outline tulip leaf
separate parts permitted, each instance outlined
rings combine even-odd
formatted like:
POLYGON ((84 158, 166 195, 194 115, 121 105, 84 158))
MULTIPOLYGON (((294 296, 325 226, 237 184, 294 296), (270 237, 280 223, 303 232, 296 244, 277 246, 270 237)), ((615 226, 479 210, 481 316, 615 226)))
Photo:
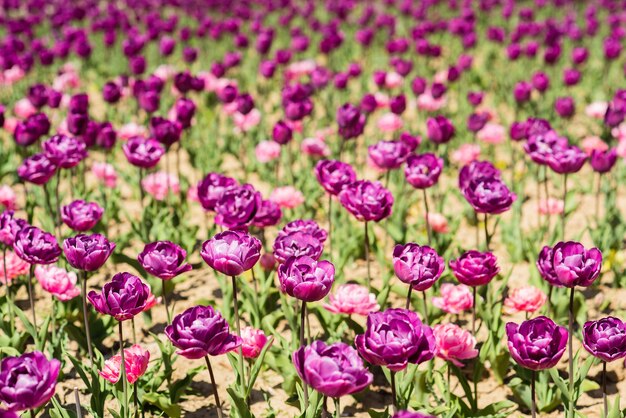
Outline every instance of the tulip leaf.
POLYGON ((179 405, 171 403, 167 396, 158 393, 152 392, 148 392, 143 394, 143 402, 148 403, 153 405, 160 410, 164 412, 171 418, 180 418, 181 414, 181 408, 179 405))

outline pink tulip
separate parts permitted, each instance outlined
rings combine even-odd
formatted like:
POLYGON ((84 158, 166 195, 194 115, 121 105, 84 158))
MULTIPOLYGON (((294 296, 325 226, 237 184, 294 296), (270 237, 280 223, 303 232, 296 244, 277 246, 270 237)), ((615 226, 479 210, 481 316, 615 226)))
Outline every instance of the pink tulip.
POLYGON ((175 68, 170 65, 165 64, 161 64, 154 70, 153 75, 159 78, 164 81, 167 81, 171 79, 176 73, 176 72, 175 68))
POLYGON ((211 73, 206 71, 202 71, 197 74, 197 77, 203 80, 204 82, 204 91, 211 92, 215 92, 216 90, 216 86, 218 78, 216 77, 211 73))
POLYGON ((417 105, 418 109, 423 110, 430 112, 434 112, 440 109, 446 105, 446 100, 445 95, 441 96, 440 98, 436 99, 431 95, 430 91, 427 91, 417 97, 417 105))
POLYGON ((285 122, 290 128, 293 132, 302 133, 303 131, 303 125, 302 121, 299 121, 285 120, 285 122))
POLYGON ((464 166, 478 159, 480 155, 480 145, 467 143, 461 145, 458 149, 452 152, 451 159, 456 165, 464 166))
POLYGON ((222 105, 222 109, 225 114, 231 116, 233 116, 236 112, 237 114, 238 105, 236 101, 232 101, 232 102, 225 104, 222 105))
MULTIPOLYGON (((139 345, 136 344, 124 350, 125 369, 127 381, 131 384, 134 384, 146 371, 149 363, 150 353, 139 345)), ((105 379, 114 384, 118 382, 120 376, 121 354, 117 354, 105 361, 102 371, 97 372, 105 379)))
POLYGON ((233 115, 233 120, 236 127, 239 132, 247 132, 258 125, 261 120, 261 114, 259 110, 255 108, 245 115, 238 112, 233 115))
POLYGON ((187 199, 191 202, 199 202, 198 191, 197 185, 192 185, 188 188, 187 193, 187 199))
POLYGON ((285 186, 283 187, 279 187, 273 190, 269 198, 269 199, 277 204, 282 208, 287 208, 292 209, 304 203, 305 199, 303 193, 291 186, 285 186))
POLYGON ((514 314, 520 312, 526 312, 531 313, 537 311, 545 304, 547 297, 545 293, 536 287, 530 286, 517 288, 510 291, 508 296, 504 302, 504 311, 509 314, 514 314))
POLYGON ((155 295, 151 292, 151 288, 148 282, 146 284, 148 287, 149 294, 147 300, 146 299, 146 304, 142 312, 146 312, 156 305, 162 302, 162 297, 155 297, 155 295))
POLYGON ((41 285, 43 289, 51 294, 61 301, 68 301, 80 294, 80 289, 76 286, 77 278, 76 273, 68 271, 54 265, 38 265, 35 269, 35 277, 41 285))
POLYGON ((591 118, 598 119, 602 120, 604 118, 606 111, 608 107, 608 103, 599 101, 600 102, 594 102, 588 105, 585 109, 585 114, 591 118))
POLYGON ((317 157, 325 157, 329 156, 331 152, 329 147, 324 141, 324 140, 317 137, 310 138, 306 138, 302 141, 301 146, 301 151, 306 155, 317 157))
POLYGON ((388 95, 382 92, 377 92, 373 94, 376 100, 377 106, 378 109, 387 107, 389 106, 389 102, 390 100, 388 95))
POLYGON ((463 284, 455 285, 448 283, 441 284, 440 291, 441 297, 434 297, 432 300, 434 306, 448 313, 457 314, 472 308, 473 304, 473 298, 472 293, 469 287, 463 284))
POLYGON ((155 199, 162 202, 167 197, 168 193, 177 194, 180 192, 180 185, 178 177, 174 174, 171 174, 164 171, 159 171, 148 175, 141 181, 141 186, 145 192, 149 194, 155 199))
POLYGON ((611 132, 612 136, 621 142, 625 140, 626 140, 626 123, 621 123, 620 125, 612 129, 611 132))
POLYGON ((56 77, 53 82, 53 89, 59 91, 64 92, 71 89, 77 89, 80 85, 80 77, 76 72, 72 71, 68 71, 61 74, 56 77))
POLYGON ((241 329, 242 346, 241 344, 242 353, 245 358, 249 358, 253 359, 258 357, 268 341, 267 337, 262 330, 256 329, 248 326, 241 329))
POLYGON ((255 149, 255 154, 258 161, 262 163, 267 163, 274 160, 279 159, 281 151, 281 145, 274 141, 269 141, 265 140, 260 142, 255 149))
POLYGON ((626 137, 623 138, 625 139, 620 139, 616 147, 616 152, 618 156, 622 158, 626 158, 626 137))
POLYGON ((24 71, 18 66, 14 66, 9 69, 4 71, 2 75, 2 80, 3 84, 7 85, 11 85, 22 79, 25 75, 24 71))
POLYGON ((148 137, 148 131, 146 127, 137 124, 133 122, 131 122, 122 126, 118 131, 118 137, 122 140, 127 140, 133 137, 148 137))
POLYGON ((269 272, 273 271, 276 266, 277 262, 276 258, 274 257, 273 253, 264 253, 261 257, 259 261, 259 263, 264 271, 269 272))
POLYGON ((25 119, 37 112, 37 110, 34 106, 30 101, 30 100, 26 98, 22 98, 16 102, 13 109, 13 113, 20 119, 25 119))
POLYGON ((394 132, 402 128, 404 124, 401 117, 393 113, 386 113, 378 119, 377 124, 378 129, 384 132, 394 132))
POLYGON ((16 278, 20 276, 25 275, 29 270, 29 264, 17 256, 14 252, 10 250, 6 252, 4 260, 0 254, 0 282, 4 284, 11 282, 16 278), (4 264, 6 261, 6 271, 4 264))
POLYGON ((377 302, 374 294, 369 292, 366 287, 355 284, 345 284, 338 287, 335 292, 328 295, 329 303, 322 305, 325 309, 333 313, 350 315, 354 314, 366 316, 370 313, 379 311, 380 307, 377 302))
POLYGON ((15 210, 17 206, 16 203, 16 194, 14 190, 10 186, 6 185, 2 185, 0 188, 0 205, 2 205, 8 210, 15 210))
POLYGON ((539 201, 539 212, 544 215, 558 215, 563 213, 564 208, 564 204, 563 200, 558 199, 554 198, 548 198, 547 200, 543 199, 539 201))
POLYGON ((502 125, 495 123, 487 123, 476 135, 478 140, 482 141, 486 143, 495 145, 501 143, 505 140, 506 136, 506 129, 502 125))
POLYGON ((317 66, 316 62, 313 60, 304 60, 300 61, 294 62, 287 67, 285 71, 285 75, 289 80, 293 80, 310 74, 314 71, 317 66))
POLYGON ((433 232, 444 234, 449 232, 448 224, 447 220, 443 214, 437 213, 429 213, 427 220, 433 232))
POLYGON ((593 151, 601 151, 603 152, 608 150, 609 146, 600 138, 596 136, 588 136, 581 141, 581 147, 586 154, 590 156, 593 151))
POLYGON ((476 347, 476 339, 470 332, 465 330, 454 324, 438 324, 433 327, 433 332, 436 343, 436 356, 452 363, 458 367, 463 367, 463 363, 458 360, 465 360, 477 357, 479 353, 476 347))
POLYGON ((102 162, 94 162, 92 168, 92 172, 97 179, 101 182, 108 188, 115 188, 117 184, 117 174, 115 168, 110 164, 102 162))
POLYGON ((11 117, 7 117, 4 122, 3 129, 7 131, 7 133, 12 134, 13 134, 16 128, 20 121, 16 118, 11 117))
POLYGON ((392 71, 392 72, 387 73, 385 79, 385 87, 389 89, 392 89, 401 87, 404 81, 404 77, 396 72, 392 71))

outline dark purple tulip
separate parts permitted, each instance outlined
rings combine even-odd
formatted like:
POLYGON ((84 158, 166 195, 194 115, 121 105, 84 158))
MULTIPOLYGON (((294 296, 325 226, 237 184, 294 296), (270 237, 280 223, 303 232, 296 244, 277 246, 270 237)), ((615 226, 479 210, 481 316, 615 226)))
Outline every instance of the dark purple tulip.
POLYGON ((418 96, 424 93, 426 89, 427 85, 427 81, 423 78, 421 77, 417 77, 412 80, 411 87, 412 90, 415 95, 418 96))
POLYGON ((260 253, 262 246, 260 241, 256 238, 244 232, 238 231, 225 231, 216 235, 202 244, 201 255, 204 261, 212 268, 228 276, 237 276, 248 270, 252 269, 260 257, 260 253))
POLYGON ((555 131, 551 130, 546 132, 535 134, 528 133, 528 140, 524 145, 524 150, 531 158, 535 162, 541 165, 547 165, 549 160, 553 154, 557 153, 559 150, 568 147, 567 139, 559 136, 555 131))
POLYGON ((500 270, 497 264, 497 260, 494 254, 490 252, 480 252, 475 250, 471 250, 464 253, 457 260, 450 260, 449 266, 456 278, 463 284, 474 287, 484 285, 488 283, 498 274, 500 270))
POLYGON ((293 231, 279 235, 274 242, 273 248, 275 257, 281 264, 291 257, 308 256, 316 260, 320 258, 323 251, 323 242, 314 236, 308 233, 300 231, 293 231))
POLYGON ((103 86, 102 93, 104 101, 111 104, 116 103, 120 100, 121 96, 121 90, 117 83, 113 82, 108 82, 103 86))
POLYGON ((571 86, 575 85, 579 83, 581 77, 581 73, 578 70, 574 69, 565 69, 563 73, 563 83, 567 86, 571 86))
POLYGON ((165 328, 165 333, 170 340, 178 349, 177 354, 189 359, 199 359, 208 355, 215 356, 227 353, 236 350, 242 343, 241 339, 235 335, 231 334, 228 323, 221 315, 210 306, 197 306, 188 309, 173 319, 172 323, 165 328))
POLYGON ((413 412, 405 410, 403 410, 395 413, 392 417, 393 418, 435 418, 437 417, 431 415, 419 412, 413 412))
POLYGON ((436 184, 443 168, 443 159, 438 157, 435 154, 429 153, 417 155, 412 155, 407 159, 407 163, 405 169, 405 175, 407 182, 417 189, 426 189, 436 184))
POLYGON ((478 113, 473 113, 468 116, 467 122, 467 126, 468 130, 475 133, 481 130, 486 124, 489 120, 489 114, 486 112, 476 112, 478 113))
POLYGON ((414 152, 420 144, 422 139, 421 136, 417 135, 413 135, 408 132, 402 132, 399 137, 399 140, 403 142, 409 148, 410 152, 414 152))
POLYGON ((571 58, 572 56, 572 62, 577 65, 579 65, 587 61, 588 55, 588 51, 586 48, 582 47, 575 47, 574 49, 573 47, 571 58))
POLYGON ((395 245, 393 252, 393 266, 396 276, 403 282, 411 285, 414 290, 419 291, 424 291, 431 287, 439 278, 445 268, 445 264, 443 258, 432 248, 428 246, 420 246, 414 243, 409 243, 405 245, 395 245))
POLYGON ((515 121, 511 125, 509 131, 509 135, 512 141, 519 141, 523 139, 527 139, 527 134, 528 126, 526 122, 515 121))
POLYGON ((158 241, 147 244, 138 256, 138 261, 148 273, 163 280, 169 280, 183 273, 191 270, 192 266, 184 261, 187 255, 186 251, 176 244, 169 241, 158 241))
POLYGON ((443 97, 447 90, 447 87, 443 84, 442 83, 434 82, 431 87, 430 92, 433 98, 436 99, 443 97))
POLYGON ((277 225, 280 221, 282 217, 282 210, 278 204, 271 200, 263 200, 255 215, 251 225, 261 228, 277 225))
POLYGON ((366 123, 366 116, 355 106, 349 103, 346 103, 337 109, 336 116, 337 123, 339 127, 339 133, 344 140, 355 138, 362 134, 366 123))
POLYGON ((568 145, 570 146, 555 148, 553 152, 547 156, 547 163, 552 170, 560 174, 569 174, 577 172, 581 169, 587 159, 587 155, 579 147, 572 145, 568 145))
POLYGON ((83 93, 79 93, 72 96, 69 101, 68 108, 69 113, 73 113, 86 114, 88 113, 89 105, 89 98, 87 94, 83 93))
POLYGON ((178 72, 174 77, 174 85, 176 89, 180 92, 184 94, 188 93, 191 89, 191 86, 193 77, 189 71, 178 72))
POLYGON ((15 357, 5 357, 0 364, 0 401, 3 407, 2 413, 6 407, 8 412, 34 410, 45 405, 54 395, 61 364, 57 359, 48 360, 44 354, 38 351, 34 351, 15 357))
POLYGON ((552 250, 552 265, 556 279, 562 286, 570 288, 577 286, 588 287, 599 277, 602 265, 602 253, 596 248, 592 248, 588 250, 581 244, 577 242, 570 241, 568 242, 560 242, 555 245, 552 250))
POLYGON ((159 161, 165 152, 165 148, 156 140, 152 138, 134 137, 128 140, 123 146, 124 153, 128 161, 133 165, 140 168, 151 168, 157 165, 159 161))
POLYGON ((16 232, 13 248, 16 254, 23 260, 32 265, 38 264, 43 265, 51 264, 56 262, 61 254, 61 250, 53 234, 45 232, 38 228, 33 226, 27 226, 16 232))
POLYGON ((229 84, 218 90, 217 94, 218 98, 222 103, 227 104, 231 103, 235 101, 239 94, 238 90, 236 86, 232 84, 229 84))
POLYGON ((110 282, 105 283, 100 293, 94 291, 90 291, 87 297, 89 301, 99 313, 112 316, 119 322, 131 319, 136 315, 142 312, 146 307, 148 300, 151 295, 150 288, 137 277, 127 272, 122 272, 114 275, 110 282))
POLYGON ((337 160, 321 160, 316 165, 314 171, 318 181, 325 191, 332 195, 338 195, 343 188, 356 180, 356 173, 351 165, 337 160))
POLYGON ((209 173, 205 178, 198 183, 198 198, 203 208, 208 211, 214 211, 217 204, 221 199, 226 190, 236 187, 238 184, 236 180, 230 177, 225 176, 218 173, 209 173))
POLYGON ((100 147, 105 150, 111 150, 116 143, 117 139, 117 134, 110 122, 103 122, 99 127, 96 139, 96 144, 100 147))
POLYGON ((272 139, 279 144, 284 145, 288 143, 292 140, 293 134, 292 130, 285 122, 281 120, 276 123, 273 128, 272 133, 272 139))
POLYGON ((566 96, 568 97, 560 97, 556 99, 554 107, 556 112, 560 117, 565 118, 569 118, 573 116, 575 112, 575 103, 572 97, 566 96))
POLYGON ((373 375, 367 370, 357 352, 353 347, 341 342, 328 345, 317 339, 308 346, 300 347, 292 356, 292 360, 299 376, 305 383, 324 395, 334 398, 339 398, 343 396, 359 392, 372 383, 373 375))
POLYGON ((427 120, 427 135, 430 141, 436 144, 443 144, 449 142, 455 134, 455 129, 450 120, 445 117, 446 116, 438 115, 434 117, 429 117, 427 120))
POLYGON ((50 129, 50 122, 45 114, 41 113, 37 113, 28 117, 24 122, 18 123, 13 134, 14 139, 17 145, 24 147, 31 145, 41 138, 41 136, 46 135, 50 129))
POLYGON ((159 109, 160 105, 160 96, 158 92, 151 90, 146 90, 148 91, 143 91, 139 93, 137 97, 138 101, 139 107, 148 113, 154 113, 159 109))
POLYGON ((274 61, 269 60, 265 60, 260 63, 259 68, 259 72, 263 77, 268 78, 272 78, 274 74, 276 69, 276 65, 274 61))
POLYGON ((67 117, 67 128, 70 133, 74 135, 81 135, 85 132, 89 119, 88 115, 83 113, 69 113, 67 117))
POLYGON ((31 104, 35 107, 39 109, 46 105, 48 100, 48 87, 42 84, 36 84, 31 86, 30 86, 27 93, 27 97, 31 104))
POLYGON ((471 180, 462 191, 464 196, 477 213, 498 214, 507 211, 516 200, 516 195, 512 193, 503 181, 497 178, 483 178, 471 180))
POLYGON ((399 96, 392 97, 389 102, 389 106, 392 113, 400 115, 406 110, 406 97, 403 95, 397 95, 399 96))
POLYGON ((129 58, 129 68, 131 73, 135 75, 139 75, 143 74, 146 70, 147 63, 145 57, 144 57, 140 55, 129 58))
POLYGON ((98 234, 87 235, 83 234, 78 235, 65 239, 63 245, 63 250, 66 258, 69 264, 76 269, 84 271, 95 271, 101 267, 107 260, 115 248, 116 244, 107 240, 103 235, 98 234))
POLYGON ((548 76, 548 75, 543 72, 538 72, 532 75, 532 84, 534 88, 538 91, 542 93, 546 91, 549 88, 550 84, 550 80, 548 76))
POLYGON ((100 129, 100 125, 97 121, 89 120, 85 129, 82 135, 74 139, 85 145, 83 147, 89 148, 95 146, 96 142, 100 129))
POLYGON ((251 95, 247 93, 238 96, 236 100, 237 106, 237 111, 243 115, 247 115, 254 107, 254 101, 251 95))
POLYGON ((563 286, 556 275, 553 264, 553 249, 548 246, 544 246, 538 256, 536 263, 537 268, 542 278, 552 285, 559 287, 563 287, 563 286))
POLYGON ((293 232, 301 232, 312 236, 318 240, 323 244, 326 240, 328 236, 327 231, 320 227, 314 220, 310 219, 306 220, 302 219, 297 219, 286 224, 279 232, 277 238, 287 235, 293 232))
POLYGON ((594 150, 591 155, 590 160, 590 164, 595 172, 602 173, 606 173, 610 171, 616 163, 617 159, 617 150, 613 148, 606 151, 594 150))
POLYGON ((192 63, 192 62, 196 61, 198 53, 197 49, 190 47, 184 47, 183 50, 183 60, 188 63, 192 63))
POLYGON ((372 221, 378 222, 391 214, 394 201, 393 194, 379 182, 373 182, 365 180, 358 180, 346 186, 339 194, 340 203, 358 220, 367 222, 372 221))
POLYGON ((620 56, 622 48, 620 40, 613 37, 609 37, 605 39, 603 46, 604 54, 605 59, 610 60, 615 60, 620 56))
POLYGON ((403 141, 381 141, 368 147, 368 155, 372 163, 379 168, 385 170, 397 169, 404 163, 409 155, 410 151, 409 147, 403 141))
POLYGON ((153 137, 159 142, 167 147, 168 147, 180 140, 181 132, 182 131, 181 126, 177 123, 161 117, 152 117, 150 121, 150 131, 153 137))
POLYGON ((364 113, 369 114, 373 112, 377 109, 378 105, 377 101, 374 95, 367 93, 369 94, 365 94, 361 100, 360 106, 360 110, 364 113))
POLYGON ((51 108, 55 109, 59 107, 60 106, 63 95, 62 93, 53 89, 49 89, 48 92, 47 105, 51 108))
POLYGON ((245 184, 241 186, 236 186, 226 189, 215 206, 216 217, 215 222, 220 225, 230 229, 238 229, 247 227, 251 224, 261 204, 262 199, 260 194, 251 184, 245 184))
POLYGON ((474 181, 486 179, 500 179, 500 172, 490 161, 474 161, 462 168, 459 173, 459 188, 463 191, 468 188, 471 182, 474 181))
POLYGON ((528 369, 537 371, 552 368, 559 362, 566 348, 569 334, 565 327, 558 326, 550 319, 544 316, 525 321, 520 325, 510 322, 506 326, 506 332, 508 340, 508 348, 513 359, 521 366, 528 369))
POLYGON ((61 212, 61 217, 64 223, 74 231, 83 232, 92 229, 100 220, 103 214, 104 210, 97 202, 87 202, 83 200, 76 200, 67 205, 62 207, 61 212))
POLYGON ((183 128, 187 128, 191 125, 191 121, 195 114, 196 108, 195 103, 191 100, 187 98, 180 98, 176 101, 175 106, 176 120, 181 124, 183 128))
POLYGON ((587 351, 595 357, 599 358, 605 362, 609 362, 626 357, 626 324, 618 318, 610 316, 598 320, 586 322, 583 327, 582 333, 583 335, 583 345, 587 351))
POLYGON ((387 311, 370 313, 367 319, 367 327, 365 333, 356 336, 355 345, 360 355, 368 362, 374 365, 384 366, 395 372, 405 369, 409 363, 414 364, 420 364, 433 358, 435 353, 436 345, 434 336, 431 328, 423 324, 415 312, 404 309, 387 309, 387 311))
POLYGON ((168 36, 163 36, 165 37, 162 37, 159 43, 159 51, 161 55, 168 56, 172 54, 176 45, 176 41, 172 38, 168 36))
POLYGON ((18 232, 24 227, 28 226, 27 220, 20 219, 15 217, 14 211, 10 210, 4 210, 0 215, 0 242, 6 246, 12 248, 15 241, 15 237, 18 232))
POLYGON ((306 255, 304 256, 291 257, 278 267, 278 275, 281 291, 289 295, 305 302, 311 302, 318 301, 324 298, 330 291, 334 282, 335 270, 333 264, 327 261, 319 261, 306 255))
POLYGON ((532 86, 529 82, 522 81, 515 84, 513 92, 514 98, 516 102, 521 103, 531 100, 530 99, 532 88, 532 86))
POLYGON ((481 104, 483 100, 484 96, 484 93, 479 91, 471 91, 467 93, 467 99, 470 104, 475 107, 481 104))
POLYGON ((75 138, 63 135, 55 135, 43 143, 42 147, 47 157, 52 163, 61 168, 68 169, 77 166, 81 161, 87 157, 87 152, 85 144, 75 138))
POLYGON ((17 171, 18 176, 23 180, 38 185, 45 185, 55 173, 58 167, 53 163, 42 153, 40 153, 27 158, 26 158, 18 168, 17 171))

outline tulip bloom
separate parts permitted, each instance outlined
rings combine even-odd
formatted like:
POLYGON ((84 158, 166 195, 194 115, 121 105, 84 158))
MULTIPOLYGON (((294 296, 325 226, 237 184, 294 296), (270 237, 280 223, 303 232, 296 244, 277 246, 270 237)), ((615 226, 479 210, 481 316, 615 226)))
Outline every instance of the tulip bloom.
MULTIPOLYGON (((129 348, 124 349, 125 372, 128 383, 133 384, 144 374, 148 367, 150 356, 150 352, 139 345, 135 344, 129 348)), ((97 371, 102 377, 111 383, 114 384, 118 382, 120 378, 121 358, 121 354, 117 354, 105 361, 102 371, 97 371)))
POLYGON ((459 360, 467 360, 477 357, 479 353, 476 347, 476 339, 470 332, 465 330, 454 324, 439 324, 433 327, 433 332, 436 343, 436 356, 451 362, 458 367, 463 367, 463 363, 459 360))

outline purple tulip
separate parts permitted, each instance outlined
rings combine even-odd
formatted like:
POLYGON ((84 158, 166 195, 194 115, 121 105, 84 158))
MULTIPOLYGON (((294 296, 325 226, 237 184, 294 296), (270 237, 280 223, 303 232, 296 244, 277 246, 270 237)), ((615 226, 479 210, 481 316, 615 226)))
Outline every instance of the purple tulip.
POLYGON ((403 94, 398 96, 392 97, 389 102, 389 107, 392 113, 399 115, 401 115, 406 109, 406 98, 403 94))
POLYGON ((87 202, 83 200, 76 200, 67 205, 62 207, 61 212, 61 217, 64 223, 74 231, 83 232, 92 229, 100 220, 103 214, 104 210, 97 202, 87 202))
POLYGON ((403 410, 395 413, 392 417, 393 418, 437 418, 431 415, 419 412, 413 412, 405 410, 403 410))
POLYGON ((28 226, 23 228, 16 233, 13 248, 16 254, 23 260, 32 265, 38 264, 43 265, 51 264, 56 262, 61 254, 61 250, 55 238, 52 234, 45 232, 38 228, 33 226, 28 226))
POLYGON ((216 215, 215 222, 220 225, 230 229, 238 229, 247 227, 252 223, 258 210, 261 205, 262 199, 260 193, 256 191, 252 185, 248 184, 241 185, 226 189, 215 206, 216 215))
POLYGON ((365 180, 358 180, 346 186, 339 194, 340 203, 359 221, 373 221, 377 222, 391 215, 394 198, 390 191, 384 187, 380 182, 373 182, 365 180))
POLYGON ((606 151, 594 150, 591 155, 590 160, 590 164, 594 171, 600 173, 606 173, 610 171, 616 163, 617 159, 617 150, 614 148, 606 151))
POLYGON ((569 118, 573 116, 575 112, 575 103, 572 97, 560 97, 556 99, 554 107, 556 112, 560 117, 565 118, 569 118))
POLYGON ((529 101, 531 96, 532 89, 532 85, 526 81, 522 81, 515 84, 513 92, 514 98, 517 103, 521 103, 529 101))
POLYGON ((475 113, 472 113, 468 118, 467 122, 467 126, 468 130, 475 133, 481 130, 486 124, 489 120, 490 116, 487 112, 479 112, 475 113))
POLYGON ((71 266, 79 270, 86 271, 95 271, 101 267, 107 260, 115 248, 116 244, 107 240, 103 235, 98 234, 87 235, 83 234, 78 235, 65 239, 63 245, 63 249, 66 259, 71 266))
POLYGON ((258 209, 252 222, 252 225, 261 228, 265 228, 269 226, 273 226, 278 224, 282 217, 282 210, 278 204, 271 200, 262 200, 261 204, 258 209))
POLYGON ((312 236, 318 240, 323 244, 326 240, 328 236, 327 231, 320 227, 317 222, 311 219, 307 220, 297 219, 286 224, 279 232, 278 237, 281 237, 289 234, 293 232, 301 232, 312 236))
POLYGON ((446 116, 438 115, 437 116, 428 118, 427 121, 427 135, 429 140, 438 145, 446 143, 450 141, 455 134, 455 129, 450 120, 445 117, 446 116))
POLYGON ((542 278, 552 285, 559 287, 563 287, 563 286, 556 275, 553 264, 553 249, 548 246, 544 246, 539 254, 536 262, 536 266, 542 278))
POLYGON ((45 185, 50 180, 57 170, 57 166, 52 162, 42 153, 36 154, 26 158, 18 168, 17 171, 18 176, 23 180, 38 185, 45 185))
POLYGON ((136 315, 142 312, 146 307, 148 299, 151 295, 150 288, 137 277, 127 272, 123 272, 115 274, 110 282, 105 283, 100 293, 93 291, 89 292, 87 298, 89 301, 99 313, 112 316, 119 322, 131 319, 136 315))
POLYGON ((292 140, 293 134, 292 129, 285 122, 281 120, 276 123, 273 128, 272 135, 272 139, 279 144, 284 145, 288 143, 292 140))
POLYGON ((626 357, 626 324, 618 318, 610 316, 598 320, 586 322, 583 327, 582 333, 583 335, 583 345, 587 351, 595 357, 599 358, 605 362, 609 362, 626 357))
POLYGON ((403 141, 381 141, 368 147, 368 155, 372 163, 379 168, 385 170, 397 169, 404 163, 409 155, 410 151, 409 147, 403 141))
POLYGON ((158 241, 147 244, 138 256, 138 261, 148 273, 163 280, 169 280, 185 272, 192 270, 192 266, 184 261, 187 255, 186 251, 176 244, 169 241, 158 241))
POLYGON ((34 410, 45 405, 54 395, 61 364, 57 359, 48 360, 42 352, 35 351, 15 357, 4 357, 0 363, 0 398, 3 408, 7 408, 11 412, 29 410, 34 410))
POLYGON ((169 147, 180 140, 182 128, 180 124, 161 117, 152 117, 150 121, 150 130, 153 137, 160 143, 167 147, 169 147))
POLYGON ((577 242, 570 241, 568 242, 560 242, 555 245, 552 250, 552 266, 556 278, 561 285, 565 287, 572 288, 576 286, 589 287, 599 276, 602 265, 602 254, 597 248, 585 249, 583 245, 577 242))
POLYGON ((359 392, 372 383, 373 376, 364 365, 356 350, 345 343, 339 342, 329 345, 317 339, 308 346, 300 347, 292 356, 292 360, 299 376, 305 383, 317 391, 328 397, 337 398, 359 392))
POLYGON ((231 334, 227 321, 219 313, 209 306, 196 306, 188 309, 173 319, 172 323, 165 328, 165 333, 174 346, 178 348, 177 354, 189 359, 199 359, 208 355, 215 356, 231 352, 241 346, 242 340, 238 336, 231 334))
POLYGON ((532 84, 534 88, 538 91, 542 93, 546 91, 549 88, 550 84, 550 80, 547 74, 543 72, 538 72, 532 75, 532 84))
POLYGON ((490 252, 480 252, 475 250, 471 250, 464 253, 458 259, 449 261, 449 266, 456 278, 463 284, 474 287, 484 285, 488 283, 498 274, 500 270, 497 264, 497 260, 494 254, 490 252))
POLYGON ((238 231, 225 231, 216 235, 202 244, 201 255, 204 261, 212 268, 228 276, 237 276, 248 270, 252 269, 259 259, 262 246, 260 241, 256 238, 244 232, 238 231))
POLYGON ((316 260, 321 257, 323 250, 323 242, 314 236, 308 233, 300 231, 293 231, 279 235, 274 242, 273 248, 275 257, 281 264, 291 257, 308 256, 316 260))
POLYGON ((385 366, 395 372, 405 369, 409 363, 414 364, 419 364, 432 359, 436 348, 435 339, 431 328, 423 324, 415 312, 404 309, 389 309, 382 312, 369 313, 367 320, 367 327, 365 333, 356 336, 355 345, 359 353, 365 360, 374 365, 385 366))
POLYGON ((324 260, 320 261, 305 255, 304 256, 290 257, 278 267, 278 275, 281 291, 297 299, 307 302, 311 302, 318 301, 324 298, 330 291, 334 282, 335 269, 332 263, 324 260))
POLYGON ((359 108, 349 103, 346 103, 337 109, 336 118, 339 129, 339 133, 344 140, 352 139, 357 137, 363 133, 366 121, 366 115, 362 113, 359 108))
POLYGON ((550 319, 544 316, 539 317, 525 321, 520 325, 511 322, 506 324, 506 332, 508 340, 508 347, 512 358, 521 366, 528 369, 537 371, 552 368, 559 362, 565 350, 568 339, 568 330, 564 327, 558 326, 550 319))
POLYGON ((196 107, 195 103, 190 99, 182 97, 178 99, 175 103, 174 108, 177 122, 180 123, 183 128, 189 128, 191 125, 191 121, 195 115, 196 107))
POLYGON ((318 181, 325 191, 334 196, 338 195, 345 186, 355 181, 356 179, 356 173, 351 165, 337 160, 321 160, 316 164, 314 172, 318 181))
POLYGON ((217 204, 221 199, 225 191, 238 186, 238 184, 236 180, 230 177, 225 176, 218 173, 209 173, 204 179, 199 182, 197 187, 198 198, 203 208, 208 211, 214 211, 217 204))
POLYGON ((464 196, 477 213, 498 214, 509 210, 516 199, 516 195, 510 191, 504 182, 497 178, 481 178, 471 180, 462 191, 464 196))
POLYGON ((18 232, 22 229, 28 226, 27 221, 22 219, 16 218, 13 210, 4 210, 0 215, 0 242, 6 246, 12 248, 15 241, 15 237, 18 232))
POLYGON ((479 106, 482 102, 484 97, 484 93, 479 91, 471 91, 467 93, 467 99, 470 104, 474 107, 475 107, 479 106))
POLYGON ((426 189, 436 184, 443 169, 443 159, 438 157, 435 154, 429 153, 417 155, 412 155, 407 159, 407 163, 405 169, 405 176, 408 183, 415 188, 420 189, 426 189))
POLYGON ((445 263, 442 257, 432 248, 428 246, 420 246, 414 243, 409 243, 405 245, 395 245, 393 252, 393 264, 394 272, 401 281, 410 285, 417 291, 424 291, 430 288, 440 277, 445 267, 445 263))
POLYGON ((146 139, 142 137, 132 137, 123 146, 124 153, 129 163, 139 168, 147 169, 156 166, 161 158, 165 153, 165 148, 157 140, 150 138, 146 139))
POLYGON ((547 163, 552 170, 560 174, 569 174, 577 172, 581 169, 588 157, 586 153, 576 146, 570 144, 569 146, 556 148, 553 153, 547 155, 547 163))
POLYGON ((534 162, 541 165, 547 165, 551 156, 567 146, 567 139, 559 136, 554 130, 548 130, 550 131, 532 134, 528 131, 528 140, 524 145, 524 149, 534 162))
POLYGON ((122 93, 120 88, 117 83, 113 82, 108 82, 103 86, 102 93, 104 101, 110 104, 117 103, 121 98, 122 93))

